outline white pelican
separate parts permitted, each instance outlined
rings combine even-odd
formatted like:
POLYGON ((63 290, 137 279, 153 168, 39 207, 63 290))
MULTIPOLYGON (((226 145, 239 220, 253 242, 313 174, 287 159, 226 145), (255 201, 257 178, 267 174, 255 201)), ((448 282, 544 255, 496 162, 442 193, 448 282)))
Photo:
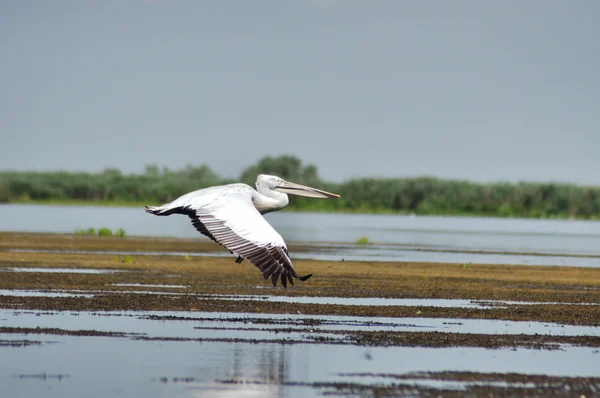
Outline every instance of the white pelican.
POLYGON ((210 187, 188 193, 167 204, 157 207, 145 205, 145 211, 154 215, 165 216, 176 214, 188 215, 196 229, 238 256, 235 262, 240 263, 246 258, 261 271, 266 280, 270 275, 274 287, 279 277, 283 286, 287 287, 288 280, 293 286, 293 278, 305 281, 313 275, 298 276, 294 269, 284 240, 267 221, 262 214, 282 209, 290 202, 286 193, 315 198, 339 198, 339 195, 286 181, 277 176, 261 174, 256 179, 256 190, 247 184, 239 183, 210 187))

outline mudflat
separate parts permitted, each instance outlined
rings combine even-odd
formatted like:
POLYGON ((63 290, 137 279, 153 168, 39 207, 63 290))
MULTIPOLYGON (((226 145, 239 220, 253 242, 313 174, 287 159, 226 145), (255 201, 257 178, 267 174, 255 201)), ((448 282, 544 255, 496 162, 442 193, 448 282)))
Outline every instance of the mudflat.
POLYGON ((0 281, 0 289, 59 290, 94 290, 94 296, 89 298, 0 296, 0 306, 11 308, 76 310, 190 310, 224 312, 296 313, 365 316, 475 318, 556 322, 575 325, 600 325, 600 268, 428 263, 292 260, 299 275, 314 274, 307 282, 297 281, 286 289, 272 286, 253 265, 247 262, 235 264, 235 257, 213 242, 174 239, 97 237, 45 234, 1 233, 0 238, 0 269, 25 268, 57 268, 77 270, 114 270, 120 272, 90 273, 3 272, 0 281), (454 308, 430 306, 392 305, 344 305, 328 304, 326 297, 420 299, 465 299, 477 301, 488 308, 454 308), (321 304, 275 302, 243 300, 219 300, 215 297, 202 297, 215 294, 240 295, 310 296, 323 298, 321 304), (223 257, 193 255, 221 252, 223 257), (179 295, 160 295, 160 291, 186 293, 179 295), (153 285, 151 294, 144 294, 148 286, 153 285), (163 287, 159 285, 176 285, 182 288, 163 287), (496 301, 521 302, 527 303, 496 303, 496 301))

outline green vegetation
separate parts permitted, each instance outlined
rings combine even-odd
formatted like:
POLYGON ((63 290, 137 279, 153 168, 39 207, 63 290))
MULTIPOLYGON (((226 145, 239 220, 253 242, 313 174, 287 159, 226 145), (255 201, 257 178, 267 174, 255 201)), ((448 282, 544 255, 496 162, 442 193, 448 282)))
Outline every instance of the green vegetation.
POLYGON ((135 262, 134 258, 130 255, 127 255, 123 256, 115 256, 114 258, 114 262, 119 263, 129 264, 133 264, 135 262))
POLYGON ((366 237, 362 237, 358 239, 357 239, 355 243, 361 245, 366 245, 372 242, 366 237))
POLYGON ((96 229, 92 227, 88 228, 89 229, 77 228, 73 234, 80 236, 107 236, 125 237, 126 233, 124 229, 120 228, 113 232, 108 228, 104 228, 106 227, 101 228, 96 231, 96 229))
POLYGON ((81 236, 95 236, 96 234, 96 230, 93 228, 91 227, 87 229, 79 228, 78 227, 75 231, 75 234, 81 236))
POLYGON ((98 236, 111 236, 113 235, 111 230, 107 228, 100 228, 98 231, 98 236))
MULTIPOLYGON (((388 179, 374 178, 356 178, 340 183, 325 182, 320 178, 315 165, 304 165, 298 158, 291 156, 263 158, 243 171, 239 180, 253 186, 258 173, 274 174, 291 181, 321 188, 341 195, 341 199, 329 200, 319 200, 291 196, 288 210, 330 212, 375 213, 393 213, 427 215, 477 215, 511 217, 596 219, 600 213, 600 188, 555 182, 539 183, 526 182, 512 183, 500 182, 487 184, 456 180, 443 180, 431 177, 399 178, 388 179)), ((101 173, 35 172, 0 171, 0 203, 60 203, 125 205, 162 204, 190 191, 214 185, 235 182, 230 179, 222 179, 205 164, 197 167, 189 166, 181 170, 175 171, 148 165, 143 173, 126 175, 115 169, 107 169, 101 173)))

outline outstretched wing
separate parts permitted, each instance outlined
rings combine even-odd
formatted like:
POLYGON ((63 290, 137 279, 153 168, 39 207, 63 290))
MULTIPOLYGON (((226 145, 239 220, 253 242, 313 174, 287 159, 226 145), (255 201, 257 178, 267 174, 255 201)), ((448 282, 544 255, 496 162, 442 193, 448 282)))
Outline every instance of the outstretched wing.
POLYGON ((252 202, 252 197, 249 191, 233 188, 227 192, 220 192, 220 195, 189 195, 162 207, 146 207, 146 211, 156 215, 169 215, 174 213, 185 214, 189 216, 195 228, 230 251, 248 260, 262 272, 265 279, 271 277, 272 284, 276 287, 277 279, 281 279, 281 284, 286 288, 289 281, 293 285, 293 278, 305 281, 313 275, 298 276, 294 269, 284 240, 277 232, 256 209, 252 202))
POLYGON ((299 278, 294 269, 286 245, 283 239, 254 207, 250 197, 243 195, 224 198, 215 206, 197 208, 189 207, 196 215, 188 214, 192 219, 192 223, 199 229, 197 224, 201 223, 214 239, 230 251, 239 255, 251 262, 262 272, 265 279, 270 277, 275 287, 279 277, 283 286, 287 288, 287 282, 293 283, 293 278, 304 280, 311 276, 299 278))

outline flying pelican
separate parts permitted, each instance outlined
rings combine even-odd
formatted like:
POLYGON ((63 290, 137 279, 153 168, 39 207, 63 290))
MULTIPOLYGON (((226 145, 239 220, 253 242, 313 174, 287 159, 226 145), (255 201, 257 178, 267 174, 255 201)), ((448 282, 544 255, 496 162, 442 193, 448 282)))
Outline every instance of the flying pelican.
POLYGON ((238 255, 235 263, 241 263, 245 258, 262 272, 265 279, 270 277, 274 288, 280 276, 281 284, 286 288, 288 280, 293 286, 293 277, 302 281, 309 279, 312 275, 298 276, 294 269, 284 240, 262 215, 266 213, 282 209, 289 203, 288 194, 317 198, 339 198, 340 195, 286 181, 278 176, 259 174, 256 181, 256 190, 247 184, 237 183, 211 187, 190 192, 162 206, 145 206, 145 211, 158 216, 167 216, 173 214, 181 214, 189 216, 194 227, 201 233, 228 249, 230 253, 238 255))

